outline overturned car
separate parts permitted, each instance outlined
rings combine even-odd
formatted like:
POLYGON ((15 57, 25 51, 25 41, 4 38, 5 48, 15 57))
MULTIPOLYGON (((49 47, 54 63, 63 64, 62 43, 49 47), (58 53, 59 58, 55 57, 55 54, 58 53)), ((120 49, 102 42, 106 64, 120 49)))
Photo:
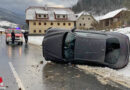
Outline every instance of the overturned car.
POLYGON ((111 68, 118 69, 120 69, 124 67, 128 64, 129 60, 129 38, 125 35, 119 33, 111 32, 102 32, 94 31, 76 30, 72 30, 54 29, 48 29, 46 33, 42 44, 43 48, 43 55, 46 60, 49 61, 67 63, 88 63, 107 66, 111 68))

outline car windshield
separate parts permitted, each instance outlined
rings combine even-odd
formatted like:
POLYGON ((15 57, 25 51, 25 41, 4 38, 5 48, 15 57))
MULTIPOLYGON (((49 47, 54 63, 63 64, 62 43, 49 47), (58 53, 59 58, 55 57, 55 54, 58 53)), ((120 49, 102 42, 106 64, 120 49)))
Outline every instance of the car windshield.
MULTIPOLYGON (((19 30, 15 30, 13 31, 17 34, 20 34, 22 32, 19 30)), ((7 30, 7 33, 10 33, 14 30, 7 30)))
POLYGON ((117 63, 120 53, 120 44, 118 39, 114 38, 110 38, 106 40, 106 49, 105 62, 110 64, 114 64, 117 63))
POLYGON ((73 59, 74 57, 74 50, 75 38, 75 34, 73 33, 69 33, 65 36, 64 45, 64 58, 67 59, 73 59))

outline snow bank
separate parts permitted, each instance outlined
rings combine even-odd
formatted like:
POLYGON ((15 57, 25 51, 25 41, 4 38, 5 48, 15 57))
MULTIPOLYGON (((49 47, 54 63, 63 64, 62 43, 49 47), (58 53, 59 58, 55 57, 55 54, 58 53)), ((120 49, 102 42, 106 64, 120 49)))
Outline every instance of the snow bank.
POLYGON ((38 45, 42 45, 42 43, 44 36, 29 36, 29 43, 31 44, 38 45))

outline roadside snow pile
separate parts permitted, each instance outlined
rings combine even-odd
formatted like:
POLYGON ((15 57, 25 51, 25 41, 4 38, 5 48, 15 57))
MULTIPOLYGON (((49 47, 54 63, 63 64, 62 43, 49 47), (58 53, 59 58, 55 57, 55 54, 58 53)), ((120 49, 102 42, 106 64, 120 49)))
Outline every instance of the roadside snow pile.
POLYGON ((29 36, 29 43, 31 44, 38 45, 42 45, 42 43, 44 36, 29 36))
MULTIPOLYGON (((95 75, 96 74, 98 80, 104 83, 104 84, 108 84, 110 82, 108 81, 113 81, 123 85, 130 88, 130 62, 125 68, 118 70, 111 69, 106 67, 105 68, 101 67, 95 67, 84 65, 78 65, 78 67, 87 73, 94 74, 95 75), (100 76, 100 80, 99 78, 100 76)), ((128 36, 129 36, 130 39, 130 27, 125 27, 127 28, 120 28, 113 32, 116 32, 124 34, 128 36)))
POLYGON ((113 32, 117 32, 127 35, 130 39, 130 27, 125 27, 127 28, 120 28, 113 32))

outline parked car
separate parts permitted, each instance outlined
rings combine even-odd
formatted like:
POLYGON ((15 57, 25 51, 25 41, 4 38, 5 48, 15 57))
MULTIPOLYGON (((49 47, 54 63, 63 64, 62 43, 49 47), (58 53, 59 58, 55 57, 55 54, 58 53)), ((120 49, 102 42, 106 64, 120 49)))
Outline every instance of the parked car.
POLYGON ((12 29, 7 29, 6 32, 6 44, 10 44, 8 43, 12 42, 11 33, 13 30, 15 33, 15 42, 21 45, 23 44, 23 35, 21 30, 20 29, 10 28, 12 29))
POLYGON ((67 62, 74 63, 89 63, 94 64, 107 66, 111 68, 118 69, 120 69, 124 67, 128 64, 129 60, 129 38, 125 35, 119 33, 111 32, 104 32, 94 31, 76 30, 72 30, 54 29, 48 29, 46 33, 42 44, 43 50, 43 54, 44 58, 48 61, 58 62, 69 63, 67 62))

